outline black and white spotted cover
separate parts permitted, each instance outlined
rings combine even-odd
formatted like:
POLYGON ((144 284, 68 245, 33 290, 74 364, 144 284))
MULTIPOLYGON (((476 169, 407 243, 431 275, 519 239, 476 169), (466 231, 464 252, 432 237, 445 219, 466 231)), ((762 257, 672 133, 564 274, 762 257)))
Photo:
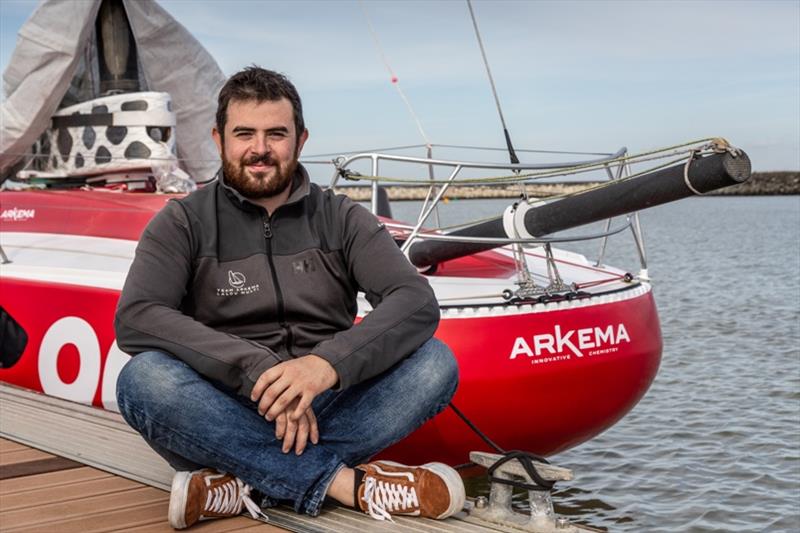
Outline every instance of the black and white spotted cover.
POLYGON ((53 116, 50 127, 45 133, 49 143, 49 156, 43 170, 67 176, 89 175, 138 169, 149 169, 157 165, 176 161, 175 125, 176 119, 169 94, 164 92, 134 92, 102 97, 61 109, 53 116))

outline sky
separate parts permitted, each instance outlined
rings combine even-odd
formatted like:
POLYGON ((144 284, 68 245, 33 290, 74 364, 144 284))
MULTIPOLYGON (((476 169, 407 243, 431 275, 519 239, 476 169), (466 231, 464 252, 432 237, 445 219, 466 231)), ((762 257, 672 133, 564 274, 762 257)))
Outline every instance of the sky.
MULTIPOLYGON (((633 153, 707 137, 723 136, 749 154, 755 170, 800 170, 800 0, 764 1, 472 1, 510 134, 517 148, 614 152, 624 145, 633 153)), ((286 73, 295 83, 303 99, 306 123, 311 133, 304 155, 424 143, 424 139, 392 82, 372 36, 366 13, 387 59, 431 143, 504 147, 502 129, 465 1, 358 1, 163 0, 158 2, 180 22, 211 52, 226 75, 252 63, 286 73)), ((5 71, 20 27, 37 6, 33 0, 0 0, 0 67, 5 71)))

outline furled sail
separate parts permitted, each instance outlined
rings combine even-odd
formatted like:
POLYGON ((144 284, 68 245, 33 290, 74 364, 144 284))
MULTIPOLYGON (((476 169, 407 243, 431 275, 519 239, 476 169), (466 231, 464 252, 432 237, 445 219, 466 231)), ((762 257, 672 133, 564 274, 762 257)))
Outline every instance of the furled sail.
POLYGON ((101 83, 98 70, 109 67, 99 60, 96 20, 103 0, 76 2, 65 0, 49 0, 41 4, 21 28, 16 47, 2 79, 6 98, 2 105, 2 134, 0 138, 0 175, 7 176, 18 162, 30 155, 32 146, 51 125, 51 119, 59 110, 83 101, 127 90, 136 85, 138 90, 169 93, 177 116, 175 137, 177 156, 184 170, 198 181, 211 177, 219 166, 217 151, 209 134, 214 122, 217 94, 226 78, 213 58, 187 30, 153 0, 104 0, 124 7, 135 47, 134 84, 119 83, 115 86, 101 83))

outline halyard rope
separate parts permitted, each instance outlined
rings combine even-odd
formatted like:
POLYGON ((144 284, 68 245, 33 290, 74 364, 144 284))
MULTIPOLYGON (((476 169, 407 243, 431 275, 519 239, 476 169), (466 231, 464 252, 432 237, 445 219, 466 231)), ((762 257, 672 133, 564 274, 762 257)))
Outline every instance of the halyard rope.
POLYGON ((359 0, 359 5, 365 18, 375 45, 382 61, 390 74, 392 84, 394 85, 412 117, 425 143, 428 148, 431 144, 424 130, 421 123, 410 102, 406 96, 400 85, 399 80, 387 59, 380 42, 378 36, 370 19, 363 1, 359 0))

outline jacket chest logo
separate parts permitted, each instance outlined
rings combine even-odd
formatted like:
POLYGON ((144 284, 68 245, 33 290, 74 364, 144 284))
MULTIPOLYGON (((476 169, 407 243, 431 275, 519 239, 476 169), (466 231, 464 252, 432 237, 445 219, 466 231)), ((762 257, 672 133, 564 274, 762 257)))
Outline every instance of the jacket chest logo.
POLYGON ((294 275, 314 272, 316 269, 315 265, 313 261, 309 259, 304 259, 302 260, 293 261, 292 266, 292 271, 294 275))
POLYGON ((228 281, 231 286, 235 289, 239 289, 243 287, 246 281, 245 277, 242 273, 238 272, 230 271, 229 269, 228 274, 228 281))
POLYGON ((216 296, 232 296, 244 294, 251 294, 260 291, 260 284, 246 285, 247 281, 245 275, 240 272, 229 270, 227 280, 230 288, 216 288, 216 296))

